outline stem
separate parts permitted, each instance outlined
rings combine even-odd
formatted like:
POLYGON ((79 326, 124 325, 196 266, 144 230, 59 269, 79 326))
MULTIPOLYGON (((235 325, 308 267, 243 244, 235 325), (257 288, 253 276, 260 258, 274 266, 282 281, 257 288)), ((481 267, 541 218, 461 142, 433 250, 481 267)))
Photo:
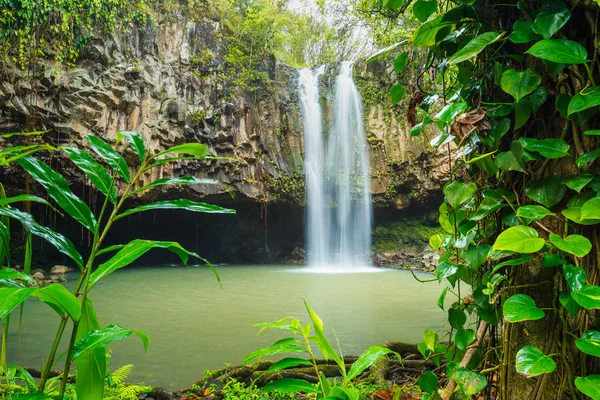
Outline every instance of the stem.
POLYGON ((9 328, 10 318, 10 313, 4 318, 4 323, 2 335, 2 340, 0 356, 0 369, 6 372, 7 360, 7 352, 9 328))
POLYGON ((586 70, 590 81, 593 86, 596 86, 595 79, 594 81, 593 75, 587 63, 585 63, 583 64, 586 70))

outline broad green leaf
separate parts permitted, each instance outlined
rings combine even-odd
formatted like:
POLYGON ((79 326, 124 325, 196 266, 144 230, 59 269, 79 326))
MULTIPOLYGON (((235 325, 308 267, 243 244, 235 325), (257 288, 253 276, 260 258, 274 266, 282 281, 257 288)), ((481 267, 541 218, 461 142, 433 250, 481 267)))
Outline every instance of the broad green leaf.
POLYGON ((490 32, 486 32, 482 34, 475 37, 448 59, 447 64, 456 64, 467 60, 473 57, 478 54, 489 45, 494 43, 501 39, 504 33, 490 32))
POLYGON ((454 23, 443 20, 444 16, 440 15, 420 25, 415 32, 412 40, 412 44, 417 47, 429 47, 434 45, 441 40, 443 36, 451 31, 454 23))
POLYGON ((579 267, 569 264, 563 266, 563 272, 566 280, 572 292, 573 291, 578 291, 582 289, 586 284, 586 274, 583 268, 579 267))
POLYGON ((165 154, 184 154, 192 156, 199 158, 204 158, 210 155, 208 148, 204 145, 200 143, 188 143, 180 145, 174 146, 166 150, 160 152, 156 155, 152 157, 155 158, 165 154))
POLYGON ((146 151, 144 142, 140 134, 136 132, 128 131, 116 131, 116 140, 117 144, 124 138, 125 138, 137 155, 141 163, 144 161, 146 155, 146 151))
POLYGON ((591 242, 586 237, 576 234, 570 235, 563 239, 563 238, 558 235, 551 233, 549 236, 551 243, 555 245, 559 249, 579 257, 583 257, 589 253, 592 247, 591 242))
POLYGON ((573 97, 569 103, 568 110, 568 116, 570 117, 574 114, 600 105, 600 87, 594 86, 585 89, 578 93, 573 97))
POLYGON ((549 208, 555 205, 563 198, 566 193, 566 187, 562 184, 562 180, 556 176, 551 177, 539 180, 532 180, 527 183, 525 190, 527 196, 531 199, 549 208))
POLYGON ((581 219, 600 219, 600 197, 595 197, 586 201, 581 208, 581 219))
POLYGON ((464 250, 460 254, 464 261, 468 264, 471 269, 477 269, 486 262, 491 246, 484 244, 483 245, 471 246, 464 250))
POLYGON ((49 166, 42 162, 31 156, 21 158, 17 161, 21 167, 27 171, 35 180, 43 186, 48 193, 62 209, 88 229, 93 232, 96 227, 96 220, 91 210, 80 198, 73 194, 67 182, 63 176, 52 170, 49 166))
POLYGON ((471 329, 458 329, 455 336, 455 341, 457 348, 463 351, 466 351, 468 347, 471 343, 475 341, 476 337, 476 332, 471 329))
POLYGON ((117 220, 129 215, 139 212, 160 209, 178 209, 206 213, 216 213, 235 214, 235 210, 228 209, 218 206, 206 203, 182 199, 176 200, 169 200, 150 203, 127 210, 117 216, 114 220, 117 220))
POLYGON ((600 400, 600 375, 596 375, 592 374, 585 377, 576 377, 574 381, 576 387, 580 391, 594 400, 600 400))
POLYGON ((523 161, 523 150, 521 142, 517 141, 513 141, 511 144, 511 151, 503 152, 498 154, 494 162, 497 167, 505 171, 516 171, 525 172, 525 167, 523 161))
POLYGON ((538 232, 531 227, 519 225, 511 227, 502 232, 497 238, 493 246, 493 250, 507 250, 522 253, 533 253, 541 250, 545 243, 544 239, 538 237, 538 232))
POLYGON ((511 95, 515 100, 518 103, 520 99, 536 90, 540 84, 542 80, 541 76, 531 68, 530 68, 525 71, 519 72, 513 69, 509 69, 502 74, 500 86, 501 86, 502 90, 511 95))
POLYGON ((536 17, 532 27, 534 32, 538 33, 545 39, 549 39, 565 25, 571 16, 570 11, 566 8, 562 10, 555 13, 546 12, 546 11, 539 13, 536 17))
POLYGON ((259 359, 265 356, 269 356, 284 353, 303 353, 307 352, 304 343, 300 340, 296 338, 287 338, 278 341, 271 345, 267 347, 261 348, 247 355, 241 363, 244 364, 255 359, 259 359))
POLYGON ((464 325, 466 322, 466 315, 464 311, 460 309, 454 308, 450 308, 448 311, 448 320, 451 326, 456 329, 461 329, 464 325))
POLYGON ((525 346, 519 350, 516 357, 516 371, 530 377, 548 373, 554 372, 556 368, 556 363, 550 357, 545 355, 540 349, 534 346, 525 346))
POLYGON ((401 45, 407 42, 407 40, 403 40, 385 48, 379 50, 370 56, 369 56, 365 62, 365 64, 368 64, 380 58, 396 48, 401 45))
POLYGON ((435 392, 438 386, 438 377, 434 373, 430 371, 426 371, 425 373, 421 375, 417 381, 419 388, 424 392, 431 394, 435 392))
POLYGON ((600 332, 593 330, 587 330, 582 334, 581 338, 576 340, 575 343, 578 349, 584 353, 597 357, 600 357, 600 332))
POLYGON ((522 137, 518 140, 523 144, 523 148, 529 151, 537 152, 546 158, 553 159, 561 158, 569 155, 570 145, 560 138, 550 139, 544 139, 526 138, 522 137))
POLYGON ((568 202, 568 209, 563 209, 561 213, 567 218, 579 224, 586 225, 591 225, 595 224, 600 223, 600 219, 581 219, 581 209, 585 203, 594 197, 595 193, 591 191, 585 191, 578 195, 573 196, 568 202))
POLYGON ((13 203, 18 202, 35 202, 40 203, 51 206, 46 200, 34 195, 26 194, 21 194, 11 197, 4 197, 0 198, 0 206, 2 206, 13 203))
POLYGON ((521 255, 519 256, 502 262, 495 265, 491 272, 492 274, 496 272, 502 268, 506 266, 512 266, 521 265, 525 263, 529 262, 533 260, 533 258, 527 255, 521 255))
POLYGON ((536 114, 538 110, 546 101, 548 96, 548 92, 546 88, 542 87, 539 87, 539 88, 529 95, 529 98, 532 106, 532 110, 534 114, 536 114))
POLYGON ((477 187, 475 183, 470 183, 466 184, 460 181, 453 181, 453 182, 446 184, 443 189, 443 192, 446 200, 455 211, 464 203, 472 198, 477 191, 477 187))
POLYGON ((385 7, 392 9, 397 9, 405 5, 407 0, 384 0, 384 3, 385 7))
POLYGON ((550 211, 546 208, 542 206, 536 205, 525 205, 527 206, 522 206, 517 209, 516 216, 534 220, 540 220, 547 216, 555 216, 556 214, 550 211))
POLYGON ((448 290, 448 287, 445 287, 438 299, 437 302, 438 307, 444 310, 444 304, 448 290))
POLYGON ((144 347, 144 351, 147 352, 150 342, 148 336, 142 332, 137 330, 128 330, 121 327, 118 325, 112 324, 103 329, 90 331, 84 335, 74 344, 72 358, 74 360, 93 349, 102 348, 111 343, 122 340, 133 334, 137 335, 142 340, 144 347))
POLYGON ((520 102, 514 104, 514 109, 515 117, 514 130, 517 130, 524 126, 531 116, 533 110, 531 102, 529 96, 522 98, 520 102))
POLYGON ((288 368, 300 366, 312 366, 311 362, 307 360, 299 358, 285 358, 268 367, 268 372, 277 372, 288 368))
POLYGON ((571 292, 572 298, 581 306, 586 309, 600 309, 600 287, 595 285, 586 285, 579 290, 575 292, 571 292))
POLYGON ((191 185, 214 184, 218 184, 219 182, 213 179, 199 178, 192 176, 181 176, 183 177, 164 178, 158 179, 132 192, 131 195, 163 185, 191 185))
POLYGON ((413 14, 418 20, 422 22, 426 22, 433 13, 437 11, 437 0, 417 0, 413 5, 413 14))
POLYGON ((444 241, 444 238, 440 233, 432 235, 429 239, 429 243, 431 247, 435 250, 439 250, 442 245, 443 245, 444 241))
POLYGON ((584 165, 589 163, 595 160, 599 157, 600 157, 600 148, 597 149, 592 151, 584 154, 580 156, 576 159, 576 164, 578 168, 582 168, 584 165))
POLYGON ((451 142, 455 139, 455 136, 451 135, 447 130, 444 130, 441 134, 434 138, 430 141, 430 145, 436 148, 438 148, 451 142))
POLYGON ((459 102, 457 103, 452 103, 445 106, 435 115, 434 120, 436 121, 440 121, 447 125, 451 125, 454 122, 455 118, 466 111, 468 107, 468 104, 463 102, 459 102))
POLYGON ((400 102, 406 91, 406 88, 399 84, 396 84, 391 87, 390 92, 391 96, 392 104, 396 104, 400 102))
POLYGON ((60 252, 66 255, 74 261, 80 269, 83 268, 83 258, 77 251, 71 241, 59 233, 53 231, 49 228, 38 224, 30 214, 18 210, 10 207, 0 207, 0 216, 6 216, 18 220, 27 231, 46 240, 56 248, 60 252))
POLYGON ((41 288, 31 295, 37 298, 51 307, 62 317, 69 316, 72 320, 77 321, 81 315, 81 305, 79 300, 61 284, 51 284, 51 285, 41 288))
POLYGON ((424 342, 428 349, 434 352, 437 345, 439 342, 439 338, 437 334, 433 330, 429 329, 427 329, 423 334, 424 342))
MULTIPOLYGON (((405 68, 408 62, 408 54, 406 51, 402 53, 395 59, 393 66, 396 73, 401 73, 405 68)), ((437 5, 437 1, 431 1, 434 3, 437 5)))
POLYGON ((559 296, 559 300, 561 304, 567 310, 571 317, 574 317, 578 311, 582 309, 582 308, 573 298, 569 292, 565 293, 561 293, 559 296))
POLYGON ((504 198, 497 196, 486 196, 484 190, 484 198, 475 212, 471 214, 470 219, 472 221, 479 221, 483 219, 487 216, 496 211, 500 209, 508 206, 504 198))
POLYGON ((487 386, 487 380, 484 375, 477 372, 471 371, 466 368, 462 367, 458 367, 454 375, 454 379, 462 392, 468 397, 472 396, 481 391, 487 386))
POLYGON ((164 248, 178 255, 184 264, 187 264, 189 256, 203 260, 195 253, 189 252, 176 242, 135 239, 126 245, 110 259, 104 263, 99 265, 97 269, 90 275, 89 284, 90 287, 97 283, 100 279, 116 270, 127 266, 153 248, 164 248))
POLYGON ((497 141, 499 140, 510 130, 511 122, 509 118, 503 118, 492 124, 491 128, 488 134, 497 141))
POLYGON ((445 261, 441 262, 440 262, 436 268, 435 272, 437 277, 440 281, 445 278, 447 278, 453 275, 457 272, 458 272, 458 265, 456 264, 445 261))
POLYGON ((389 349, 384 347, 376 346, 372 346, 363 352, 360 356, 352 365, 347 375, 347 380, 352 380, 358 376, 380 358, 386 356, 386 355, 394 352, 400 361, 400 355, 389 349))
POLYGON ((98 137, 88 133, 85 136, 93 151, 97 153, 102 159, 118 173, 125 182, 129 183, 131 178, 129 168, 124 158, 118 153, 106 142, 98 137))
POLYGON ((514 43, 527 43, 537 39, 540 37, 532 30, 532 22, 528 21, 517 21, 513 26, 513 32, 508 36, 508 40, 514 43))
POLYGON ((317 393, 318 391, 316 386, 303 380, 292 378, 284 378, 269 383, 262 388, 263 391, 268 392, 274 391, 274 390, 285 393, 294 393, 298 392, 311 393, 317 393))
POLYGON ((567 40, 543 39, 532 46, 526 53, 530 54, 538 58, 556 63, 571 64, 584 64, 587 60, 588 54, 586 49, 580 44, 576 42, 567 40))
POLYGON ((305 307, 311 319, 315 332, 316 337, 317 339, 316 343, 318 346, 325 359, 331 358, 337 363, 340 368, 344 368, 344 362, 337 354, 333 348, 328 341, 324 333, 323 323, 321 319, 305 300, 304 301, 305 307))
POLYGON ((524 294, 516 294, 507 299, 503 304, 504 317, 507 321, 512 323, 533 320, 538 320, 544 318, 545 313, 537 307, 534 301, 531 297, 524 294))
MULTIPOLYGON (((579 193, 580 193, 583 188, 594 179, 594 175, 589 174, 585 174, 580 176, 574 176, 564 180, 563 182, 566 186, 579 193)), ((595 218, 600 218, 599 216, 595 218)))
MULTIPOLYGON (((106 350, 102 347, 98 347, 85 353, 75 360, 77 377, 76 384, 76 393, 78 399, 93 400, 103 400, 106 374, 107 373, 106 350)), ((88 296, 83 307, 76 336, 76 342, 82 338, 89 332, 101 329, 92 303, 88 296)))
POLYGON ((2 320, 10 314, 13 310, 27 299, 31 295, 39 289, 37 288, 23 288, 1 287, 0 290, 0 320, 2 320))
POLYGON ((30 284, 34 285, 35 281, 30 275, 20 272, 11 268, 0 268, 0 281, 9 280, 20 280, 24 282, 28 282, 30 284))
POLYGON ((555 266, 562 265, 566 264, 566 261, 557 255, 553 254, 547 254, 543 256, 542 264, 543 268, 551 268, 555 266))
POLYGON ((585 135, 596 136, 600 135, 600 130, 587 130, 583 132, 585 135))
POLYGON ((107 196, 112 203, 116 205, 116 189, 113 180, 105 168, 86 152, 74 147, 65 147, 63 148, 73 163, 77 165, 85 174, 100 192, 107 196))

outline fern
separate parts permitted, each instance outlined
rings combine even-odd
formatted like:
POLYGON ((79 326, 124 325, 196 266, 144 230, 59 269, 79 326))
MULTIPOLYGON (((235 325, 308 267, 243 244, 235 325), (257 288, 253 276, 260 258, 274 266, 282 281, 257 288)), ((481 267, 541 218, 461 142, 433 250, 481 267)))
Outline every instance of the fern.
POLYGON ((127 379, 131 373, 134 367, 132 364, 128 364, 123 366, 116 370, 111 374, 114 384, 118 386, 124 383, 125 379, 127 379))
POLYGON ((152 387, 148 386, 134 385, 128 384, 124 382, 130 374, 134 367, 133 365, 126 365, 114 371, 111 375, 113 385, 106 388, 105 396, 105 400, 137 400, 139 396, 152 390, 152 387))

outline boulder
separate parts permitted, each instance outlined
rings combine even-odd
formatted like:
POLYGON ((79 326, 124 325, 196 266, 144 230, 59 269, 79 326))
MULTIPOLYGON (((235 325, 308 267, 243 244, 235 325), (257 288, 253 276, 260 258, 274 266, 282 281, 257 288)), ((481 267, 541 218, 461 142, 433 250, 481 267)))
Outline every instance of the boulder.
POLYGON ((61 265, 56 265, 51 268, 50 273, 54 275, 61 274, 65 274, 69 272, 69 268, 65 266, 61 265))
POLYGON ((32 275, 33 279, 34 279, 39 282, 45 280, 45 276, 40 272, 36 272, 32 275))

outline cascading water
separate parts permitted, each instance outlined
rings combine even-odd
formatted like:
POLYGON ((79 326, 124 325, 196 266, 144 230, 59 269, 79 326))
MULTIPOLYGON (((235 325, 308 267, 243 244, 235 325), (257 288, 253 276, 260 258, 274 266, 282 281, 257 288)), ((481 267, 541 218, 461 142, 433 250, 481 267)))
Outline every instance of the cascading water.
POLYGON ((308 217, 307 239, 308 245, 307 257, 309 265, 316 267, 332 267, 340 269, 351 268, 369 265, 370 254, 372 214, 370 192, 370 176, 367 144, 363 124, 363 111, 361 98, 352 78, 352 64, 344 61, 336 81, 336 87, 332 128, 328 138, 326 151, 324 146, 318 88, 318 77, 323 71, 302 70, 300 74, 300 96, 304 118, 305 142, 305 163, 308 217))

